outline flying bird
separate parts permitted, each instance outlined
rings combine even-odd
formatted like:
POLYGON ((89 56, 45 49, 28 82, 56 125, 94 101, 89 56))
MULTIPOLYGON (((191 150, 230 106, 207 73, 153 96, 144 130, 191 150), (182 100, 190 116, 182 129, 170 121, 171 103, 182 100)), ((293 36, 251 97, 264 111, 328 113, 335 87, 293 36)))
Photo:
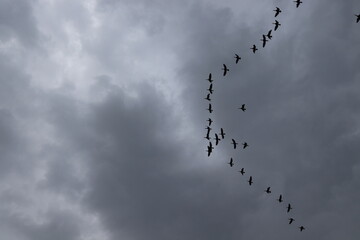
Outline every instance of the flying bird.
POLYGON ((249 49, 252 49, 253 53, 255 54, 255 53, 258 49, 257 50, 256 45, 253 45, 253 47, 249 49))
POLYGON ((220 134, 222 138, 223 140, 225 135, 225 134, 223 130, 223 128, 221 128, 221 130, 220 134))
POLYGON ((264 37, 261 39, 260 40, 264 43, 262 44, 263 48, 265 47, 266 43, 268 40, 266 39, 266 35, 261 35, 264 37))
POLYGON ((207 126, 205 129, 209 132, 211 132, 209 131, 213 129, 209 127, 211 126, 207 126))
POLYGON ((211 101, 210 94, 211 93, 207 94, 206 98, 203 99, 210 101, 211 101))
POLYGON ((210 84, 209 88, 207 89, 210 93, 211 95, 213 92, 213 88, 212 90, 213 84, 210 84))
POLYGON ((268 188, 264 191, 269 194, 271 193, 270 187, 266 187, 268 188))
POLYGON ((355 14, 355 15, 357 18, 356 22, 359 23, 360 19, 360 14, 358 15, 355 14))
POLYGON ((289 220, 289 224, 290 224, 294 221, 296 221, 292 218, 287 219, 289 220))
POLYGON ((231 166, 229 167, 233 167, 234 163, 233 162, 233 158, 231 158, 229 163, 227 163, 231 166))
POLYGON ((272 30, 269 30, 269 31, 266 36, 269 37, 267 38, 271 40, 272 38, 272 34, 271 36, 272 30))
POLYGON ((292 1, 296 3, 296 8, 298 8, 299 7, 301 3, 304 3, 302 1, 298 0, 294 1, 292 1))
POLYGON ((277 199, 280 203, 283 202, 282 196, 281 193, 278 199, 277 199))
POLYGON ((275 26, 274 31, 276 31, 277 30, 280 25, 281 27, 281 24, 276 20, 275 19, 275 23, 273 23, 275 26))
POLYGON ((209 110, 210 114, 211 113, 213 112, 212 107, 212 105, 210 103, 209 106, 207 110, 209 110))
POLYGON ((220 140, 220 137, 219 139, 218 134, 215 133, 215 138, 216 144, 217 146, 220 140))
POLYGON ((233 139, 232 138, 232 143, 234 147, 234 149, 236 149, 236 145, 239 144, 233 139))
POLYGON ((208 80, 211 84, 213 82, 212 75, 210 72, 208 79, 205 80, 208 80))
POLYGON ((282 12, 280 8, 276 7, 275 11, 274 9, 273 11, 277 12, 275 13, 275 17, 277 17, 279 14, 280 13, 282 12))
POLYGON ((211 154, 213 149, 211 142, 209 142, 210 144, 211 145, 207 146, 208 158, 211 154))
POLYGON ((244 169, 245 168, 240 168, 242 169, 239 171, 243 176, 245 172, 244 169))
POLYGON ((301 226, 299 227, 300 231, 306 230, 305 229, 305 227, 301 226))
POLYGON ((225 76, 229 70, 225 64, 223 64, 223 68, 221 69, 225 72, 223 72, 223 76, 225 76))
POLYGON ((239 57, 238 53, 237 55, 236 53, 234 58, 236 59, 236 65, 239 61, 240 59, 241 61, 241 57, 239 57))
POLYGON ((250 186, 251 186, 253 182, 252 181, 252 177, 251 175, 248 181, 250 186))
POLYGON ((244 149, 249 146, 247 142, 245 142, 241 145, 243 145, 243 149, 244 149))
POLYGON ((290 202, 287 207, 287 212, 291 212, 290 211, 292 208, 290 202))
POLYGON ((246 111, 245 104, 241 104, 243 105, 239 108, 237 108, 243 110, 241 111, 246 111))
POLYGON ((210 117, 207 121, 209 122, 209 125, 210 127, 213 121, 210 117))

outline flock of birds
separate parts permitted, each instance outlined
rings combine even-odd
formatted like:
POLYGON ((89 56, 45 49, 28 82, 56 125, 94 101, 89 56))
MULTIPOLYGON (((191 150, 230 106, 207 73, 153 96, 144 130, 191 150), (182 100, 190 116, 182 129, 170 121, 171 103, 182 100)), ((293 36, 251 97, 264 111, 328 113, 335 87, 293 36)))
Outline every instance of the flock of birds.
MULTIPOLYGON (((210 135, 212 129, 211 125, 214 121, 209 117, 207 121, 208 123, 206 130, 207 130, 205 138, 208 142, 207 150, 206 150, 209 158, 212 153, 214 148, 210 135)), ((214 92, 212 75, 211 72, 206 80, 211 83, 208 89, 207 88, 208 93, 205 98, 209 102, 207 110, 208 110, 210 114, 213 112, 211 101, 211 96, 214 92)), ((263 34, 261 39, 263 48, 265 47, 267 42, 272 39, 272 30, 276 31, 281 25, 278 20, 275 19, 274 25, 274 29, 268 30, 267 34, 263 34)), ((223 128, 220 128, 220 132, 214 134, 215 145, 217 146, 220 142, 224 140, 226 135, 223 128)), ((223 64, 223 76, 225 77, 229 71, 229 69, 226 64, 223 64)), ((230 144, 232 144, 233 148, 236 149, 238 144, 239 144, 236 140, 232 138, 230 144)), ((276 12, 275 13, 275 18, 283 11, 278 7, 272 11, 276 12)), ((291 204, 288 202, 286 209, 287 213, 289 213, 293 209, 291 204)), ((235 54, 235 64, 238 64, 241 58, 238 54, 235 54)), ((246 111, 246 105, 242 104, 238 109, 244 112, 246 111)), ((242 144, 242 149, 246 149, 249 145, 245 140, 242 144)), ((254 54, 258 49, 254 43, 253 46, 250 48, 254 54)), ((249 175, 248 184, 251 186, 253 183, 253 177, 249 175)), ((276 200, 280 203, 284 201, 281 193, 276 200)), ((268 187, 263 191, 267 194, 271 194, 271 187, 268 187)), ((292 217, 288 217, 288 224, 291 224, 296 220, 292 217)), ((303 2, 299 0, 295 0, 297 9, 303 2)), ((234 165, 234 161, 232 157, 228 163, 232 168, 234 165)), ((238 172, 242 175, 246 174, 245 173, 245 169, 241 168, 238 172)), ((360 20, 360 14, 356 15, 355 13, 357 24, 360 20)), ((305 230, 305 226, 301 225, 298 227, 301 231, 305 230)))

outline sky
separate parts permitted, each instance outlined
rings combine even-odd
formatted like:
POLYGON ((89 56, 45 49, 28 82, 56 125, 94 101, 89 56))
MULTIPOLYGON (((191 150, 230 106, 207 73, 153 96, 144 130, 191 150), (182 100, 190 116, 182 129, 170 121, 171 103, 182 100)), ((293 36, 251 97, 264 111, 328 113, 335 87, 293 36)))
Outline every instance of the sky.
POLYGON ((291 0, 81 0, 0 0, 0 230, 2 240, 90 240, 195 239, 199 240, 234 239, 354 240, 360 238, 360 147, 360 23, 356 23, 355 14, 360 14, 360 2, 355 0, 304 0, 298 9, 291 0), (214 136, 222 127, 227 134, 207 157, 206 121, 210 116, 212 120, 211 141, 215 146, 214 136), (262 48, 260 38, 273 28, 275 6, 283 10, 276 19, 282 24, 277 31, 272 31, 273 38, 262 48), (213 75, 212 114, 207 111, 208 104, 206 100, 209 72, 213 75), (233 149, 231 138, 240 143, 248 142, 250 147, 233 149), (224 63, 230 70, 226 76, 221 76, 224 63), (250 49, 254 43, 260 49, 254 54, 250 49), (235 65, 235 52, 243 58, 235 65), (293 208, 288 214, 285 209, 289 202, 293 208), (229 158, 234 158, 234 167, 228 166, 229 158), (245 113, 237 108, 246 103, 245 113), (247 183, 249 176, 253 177, 253 186, 247 183), (276 202, 281 193, 285 202, 276 202), (290 217, 296 220, 291 224, 287 224, 290 217), (270 186, 272 194, 263 191, 270 186), (245 169, 244 177, 237 171, 245 169), (300 233, 299 226, 306 229, 300 233))

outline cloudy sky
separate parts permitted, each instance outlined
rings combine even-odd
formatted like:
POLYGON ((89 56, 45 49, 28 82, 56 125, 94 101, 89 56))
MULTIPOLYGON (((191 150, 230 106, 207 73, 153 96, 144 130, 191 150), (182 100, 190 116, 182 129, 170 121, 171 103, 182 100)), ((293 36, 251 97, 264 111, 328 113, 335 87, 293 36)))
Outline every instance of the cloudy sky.
POLYGON ((291 0, 72 0, 0 0, 0 230, 2 240, 92 240, 195 239, 199 240, 236 239, 314 239, 318 240, 359 239, 360 205, 360 27, 354 14, 360 14, 360 2, 356 0, 306 0, 298 9, 291 0), (223 128, 227 135, 207 158, 206 119, 213 118, 211 138, 223 128), (261 47, 260 37, 273 27, 275 6, 283 10, 277 18, 281 25, 265 48, 261 47), (208 102, 204 100, 209 83, 205 80, 210 72, 213 76, 212 115, 207 112, 208 102), (245 149, 232 149, 231 138, 240 143, 247 141, 250 146, 245 149), (221 67, 225 62, 231 71, 223 78, 221 67), (260 50, 254 55, 249 48, 255 43, 260 50), (242 60, 235 66, 234 53, 241 55, 242 60), (248 106, 246 113, 236 109, 244 103, 248 106), (232 156, 235 164, 231 169, 227 163, 232 156), (278 194, 283 194, 284 203, 277 202, 278 194), (289 202, 294 208, 287 214, 286 207, 289 202), (247 182, 251 174, 254 182, 250 187, 247 182), (293 217, 296 221, 289 226, 288 217, 293 217), (272 194, 263 192, 270 185, 272 194), (245 167, 244 177, 237 172, 245 167), (301 224, 307 229, 299 231, 301 224))

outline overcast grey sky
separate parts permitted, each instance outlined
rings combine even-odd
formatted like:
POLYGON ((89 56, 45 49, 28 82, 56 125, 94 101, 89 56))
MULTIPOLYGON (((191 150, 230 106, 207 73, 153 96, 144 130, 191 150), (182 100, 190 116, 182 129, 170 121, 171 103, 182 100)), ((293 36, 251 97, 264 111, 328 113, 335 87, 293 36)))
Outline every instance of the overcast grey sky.
POLYGON ((306 0, 298 9, 292 0, 48 0, 0 0, 0 226, 1 240, 99 240, 188 239, 205 240, 232 239, 357 240, 360 236, 360 66, 360 25, 353 14, 360 14, 360 2, 355 0, 306 0), (227 135, 207 158, 206 121, 210 116, 213 120, 211 137, 223 127, 227 135), (261 47, 260 37, 273 27, 275 6, 283 10, 277 18, 281 25, 265 48, 261 47), (209 83, 205 80, 211 72, 214 78, 212 99, 213 114, 207 112, 208 102, 204 101, 209 83), (232 137, 241 143, 247 141, 250 146, 244 150, 231 148, 232 137), (231 71, 223 78, 221 67, 225 62, 231 71), (260 50, 254 55, 249 48, 255 43, 260 50), (243 59, 236 66, 234 56, 237 52, 243 59), (236 109, 244 103, 248 106, 246 113, 236 109), (251 186, 246 182, 251 174, 255 183, 251 186), (231 169, 227 163, 232 156, 235 164, 231 169), (289 202, 294 208, 287 214, 286 207, 289 202), (283 194, 284 202, 280 204, 275 200, 283 194), (246 172, 243 177, 237 171, 243 167, 246 172), (267 195, 264 191, 270 185, 272 193, 267 195), (288 217, 293 217, 295 222, 289 226, 288 217), (300 225, 305 226, 305 231, 299 232, 300 225))

